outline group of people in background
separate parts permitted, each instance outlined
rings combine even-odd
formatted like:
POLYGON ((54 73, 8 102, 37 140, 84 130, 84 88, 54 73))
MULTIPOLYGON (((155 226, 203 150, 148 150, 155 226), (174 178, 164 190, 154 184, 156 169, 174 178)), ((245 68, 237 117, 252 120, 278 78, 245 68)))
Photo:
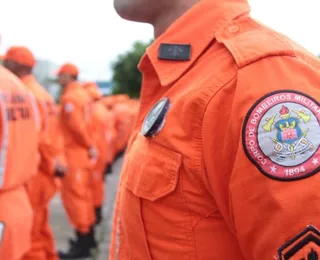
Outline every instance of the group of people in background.
POLYGON ((13 260, 44 260, 73 259, 90 256, 91 249, 97 247, 95 236, 95 227, 101 223, 106 174, 112 172, 112 164, 125 148, 138 111, 138 100, 131 99, 126 95, 116 95, 104 96, 94 82, 79 82, 79 69, 71 63, 63 64, 56 73, 57 80, 62 89, 59 105, 45 88, 40 85, 32 74, 36 59, 29 49, 19 46, 13 46, 3 55, 3 64, 0 68, 0 204, 0 259, 13 260), (49 222, 49 201, 60 191, 64 207, 69 221, 75 230, 75 237, 69 240, 70 246, 68 252, 57 252, 49 222))

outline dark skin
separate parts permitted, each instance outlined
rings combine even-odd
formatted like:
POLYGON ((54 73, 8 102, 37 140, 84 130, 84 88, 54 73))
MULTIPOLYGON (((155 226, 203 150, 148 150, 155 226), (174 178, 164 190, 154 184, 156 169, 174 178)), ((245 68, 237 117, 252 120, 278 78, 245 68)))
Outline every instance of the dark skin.
POLYGON ((189 9, 201 0, 114 0, 114 6, 118 14, 123 18, 127 20, 151 24, 154 28, 154 33, 156 38, 162 34, 169 26, 189 9))
POLYGON ((71 83, 77 80, 77 77, 75 76, 73 76, 69 74, 59 74, 57 79, 60 86, 61 86, 62 90, 63 90, 71 83))
POLYGON ((29 67, 10 60, 5 60, 3 64, 3 66, 14 74, 18 77, 21 78, 25 76, 30 75, 32 72, 32 67, 29 67))

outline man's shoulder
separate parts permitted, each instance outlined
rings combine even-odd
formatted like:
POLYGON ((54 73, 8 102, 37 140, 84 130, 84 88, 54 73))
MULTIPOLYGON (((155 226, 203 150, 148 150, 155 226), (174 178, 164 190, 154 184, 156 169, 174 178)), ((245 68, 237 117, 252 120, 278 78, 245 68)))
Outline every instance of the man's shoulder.
POLYGON ((43 88, 42 89, 42 94, 44 101, 50 103, 54 104, 55 102, 53 96, 51 96, 51 95, 48 91, 47 89, 43 88))
POLYGON ((40 101, 44 101, 44 99, 43 95, 44 89, 36 79, 31 75, 29 75, 25 77, 21 79, 21 80, 29 91, 31 91, 36 98, 36 99, 40 101))
POLYGON ((0 66, 0 91, 17 91, 21 92, 26 93, 26 91, 24 87, 22 82, 20 81, 18 77, 17 77, 13 74, 3 67, 0 66))
POLYGON ((78 105, 82 105, 87 103, 90 102, 90 99, 88 95, 84 89, 80 88, 76 88, 74 89, 69 91, 62 96, 62 101, 65 102, 71 102, 78 105))
MULTIPOLYGON (((222 28, 220 30, 217 34, 216 39, 225 46, 233 57, 236 63, 238 68, 242 68, 261 59, 273 56, 278 56, 297 57, 296 49, 299 49, 297 44, 285 36, 266 26, 248 16, 247 16, 234 20, 222 28)), ((304 51, 307 55, 307 51, 304 51)))

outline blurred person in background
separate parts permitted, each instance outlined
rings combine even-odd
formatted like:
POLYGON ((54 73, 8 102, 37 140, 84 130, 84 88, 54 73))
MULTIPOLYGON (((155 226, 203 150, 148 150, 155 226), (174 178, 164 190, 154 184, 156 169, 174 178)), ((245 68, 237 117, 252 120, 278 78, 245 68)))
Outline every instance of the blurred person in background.
POLYGON ((38 147, 39 124, 38 119, 38 113, 34 98, 30 92, 25 88, 19 79, 7 70, 0 66, 0 151, 0 259, 11 260, 20 260, 25 253, 31 248, 31 235, 33 223, 33 215, 32 206, 25 188, 26 183, 30 181, 37 172, 39 162, 38 147))
POLYGON ((55 177, 58 176, 62 177, 66 170, 65 166, 57 160, 59 154, 54 142, 52 142, 52 129, 54 122, 58 119, 54 110, 55 104, 53 99, 50 95, 36 80, 32 74, 32 70, 36 63, 35 57, 28 48, 20 46, 12 46, 6 53, 4 59, 4 66, 18 77, 24 84, 25 88, 32 92, 36 100, 39 113, 40 126, 39 143, 40 162, 38 172, 30 182, 28 182, 27 189, 34 213, 33 227, 32 232, 32 246, 29 252, 23 258, 23 260, 34 259, 53 260, 58 259, 54 243, 54 238, 49 223, 49 216, 48 205, 50 201, 56 193, 56 188, 55 177))
POLYGON ((91 109, 92 113, 93 134, 95 138, 96 146, 97 147, 99 156, 96 164, 93 168, 93 193, 95 209, 96 217, 96 225, 100 224, 102 219, 102 206, 104 201, 105 187, 104 178, 105 180, 105 172, 111 163, 112 163, 111 159, 112 154, 111 145, 111 139, 110 139, 112 128, 114 128, 114 123, 113 118, 109 111, 105 107, 101 101, 102 93, 99 88, 96 84, 92 82, 88 82, 83 85, 85 89, 92 101, 91 109))
POLYGON ((133 21, 153 24, 156 41, 147 49, 138 66, 143 75, 139 114, 127 150, 115 212, 113 234, 110 251, 110 260, 141 259, 212 259, 252 260, 287 259, 319 259, 320 255, 320 193, 320 122, 320 60, 287 38, 257 22, 250 17, 250 8, 246 0, 114 0, 115 9, 121 17, 133 21))
POLYGON ((94 227, 95 223, 95 211, 92 188, 92 180, 93 182, 92 169, 93 165, 97 162, 98 154, 95 141, 92 135, 92 126, 91 99, 83 87, 78 81, 78 76, 79 72, 77 67, 69 62, 60 67, 58 71, 58 81, 62 89, 61 102, 61 112, 60 116, 65 146, 65 153, 69 169, 68 173, 62 182, 61 192, 62 200, 71 224, 75 228, 76 240, 70 240, 70 247, 68 251, 59 253, 61 259, 75 259, 83 257, 88 257, 91 255, 90 250, 96 246, 94 227))
POLYGON ((117 132, 116 147, 115 145, 116 153, 116 157, 118 158, 123 155, 132 130, 132 126, 134 121, 134 119, 132 116, 132 108, 129 104, 131 100, 129 96, 124 94, 122 95, 116 95, 112 96, 113 101, 113 105, 112 110, 114 114, 116 122, 115 125, 117 132))

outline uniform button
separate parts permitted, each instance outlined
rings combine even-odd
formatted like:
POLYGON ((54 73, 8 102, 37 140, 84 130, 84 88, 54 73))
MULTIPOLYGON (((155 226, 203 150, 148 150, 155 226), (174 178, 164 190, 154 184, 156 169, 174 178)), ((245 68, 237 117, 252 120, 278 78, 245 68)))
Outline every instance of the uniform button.
POLYGON ((229 33, 234 34, 238 32, 239 32, 240 28, 238 25, 230 25, 227 29, 229 33))

